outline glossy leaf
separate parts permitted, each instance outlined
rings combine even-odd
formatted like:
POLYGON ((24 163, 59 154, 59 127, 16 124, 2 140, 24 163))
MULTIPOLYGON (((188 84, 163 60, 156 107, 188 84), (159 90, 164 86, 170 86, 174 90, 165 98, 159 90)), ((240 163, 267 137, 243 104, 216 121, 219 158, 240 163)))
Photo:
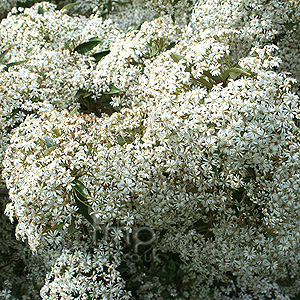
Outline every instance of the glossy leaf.
POLYGON ((85 54, 90 51, 102 42, 101 40, 94 38, 90 40, 79 45, 75 47, 74 51, 75 51, 81 54, 85 54))
POLYGON ((85 198, 87 198, 91 195, 90 194, 88 190, 82 182, 76 179, 72 182, 75 184, 74 187, 77 192, 82 196, 85 198))
POLYGON ((94 56, 95 61, 98 62, 104 57, 110 53, 110 50, 103 50, 105 51, 98 52, 92 55, 93 58, 94 56))
POLYGON ((92 218, 89 213, 89 206, 87 202, 86 201, 90 194, 88 190, 82 182, 76 179, 72 182, 75 184, 74 187, 74 196, 76 205, 78 208, 78 212, 89 222, 93 225, 94 223, 92 218))

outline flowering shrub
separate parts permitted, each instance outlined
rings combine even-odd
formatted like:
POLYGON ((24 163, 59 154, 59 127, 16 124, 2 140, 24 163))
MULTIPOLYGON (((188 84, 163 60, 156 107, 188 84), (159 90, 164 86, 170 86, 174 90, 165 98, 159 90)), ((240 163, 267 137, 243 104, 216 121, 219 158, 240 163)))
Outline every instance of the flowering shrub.
POLYGON ((30 249, 26 243, 22 243, 14 238, 15 228, 10 222, 4 214, 5 205, 8 203, 8 197, 0 194, 0 224, 1 228, 0 239, 0 288, 1 286, 0 295, 0 299, 40 299, 39 294, 39 290, 44 284, 45 271, 43 261, 40 256, 32 256, 30 249))
MULTIPOLYGON (((3 176, 9 191, 9 200, 4 213, 12 220, 17 220, 15 236, 28 244, 39 263, 27 261, 38 282, 39 296, 30 289, 27 297, 51 299, 295 299, 300 291, 300 212, 298 191, 300 187, 299 152, 299 97, 293 91, 297 82, 279 68, 289 72, 280 45, 281 37, 274 36, 282 29, 274 19, 273 29, 262 31, 249 21, 249 31, 217 20, 211 22, 204 17, 206 6, 200 0, 194 11, 191 24, 180 29, 170 17, 164 16, 143 24, 140 28, 126 33, 120 32, 110 21, 103 21, 97 14, 90 17, 69 17, 50 4, 43 3, 26 10, 25 14, 10 15, 0 24, 14 32, 15 39, 10 39, 0 27, 4 50, 10 46, 3 59, 1 80, 12 83, 1 87, 3 100, 2 116, 5 155, 3 176), (23 39, 29 27, 33 41, 23 39), (82 22, 80 29, 75 29, 73 22, 82 22), (37 79, 43 75, 49 84, 37 79), (239 36, 232 45, 233 35, 239 36), (22 61, 16 66, 8 63, 22 61), (277 45, 267 45, 275 41, 277 45)), ((278 2, 278 6, 296 23, 295 2, 289 1, 285 8, 278 2)), ((3 298, 17 297, 12 285, 1 281, 3 298)), ((235 11, 249 9, 237 1, 222 3, 235 11)), ((263 8, 276 10, 275 1, 267 1, 263 8)), ((217 2, 211 2, 212 12, 220 8, 217 2)), ((252 9, 243 18, 255 19, 252 9)), ((294 29, 285 33, 292 36, 294 29)))
POLYGON ((195 7, 192 17, 192 25, 193 32, 201 32, 205 29, 209 28, 215 31, 234 30, 229 34, 227 33, 219 38, 228 40, 231 45, 232 54, 231 59, 236 62, 242 56, 249 52, 254 45, 276 44, 279 48, 279 56, 283 61, 279 69, 291 72, 296 79, 300 80, 300 73, 299 58, 300 54, 298 45, 300 40, 299 30, 300 14, 300 6, 299 1, 289 0, 285 1, 281 0, 253 0, 245 2, 241 0, 231 1, 220 1, 214 0, 209 2, 200 0, 195 7))
POLYGON ((42 3, 27 9, 21 14, 13 14, 2 20, 0 28, 0 49, 2 53, 0 69, 1 74, 0 81, 0 97, 1 101, 0 108, 0 132, 1 138, 0 161, 6 146, 10 138, 10 132, 25 119, 26 115, 54 109, 73 108, 78 100, 77 93, 80 89, 88 88, 91 83, 89 77, 91 70, 96 64, 95 58, 90 55, 109 49, 110 44, 117 36, 119 32, 114 24, 109 21, 103 21, 101 17, 95 15, 88 18, 69 17, 62 11, 56 11, 54 5, 47 3, 42 3), (85 53, 83 46, 91 39, 96 37, 98 40, 90 41, 96 45, 90 53, 85 53), (39 9, 43 9, 43 14, 39 13, 39 9))

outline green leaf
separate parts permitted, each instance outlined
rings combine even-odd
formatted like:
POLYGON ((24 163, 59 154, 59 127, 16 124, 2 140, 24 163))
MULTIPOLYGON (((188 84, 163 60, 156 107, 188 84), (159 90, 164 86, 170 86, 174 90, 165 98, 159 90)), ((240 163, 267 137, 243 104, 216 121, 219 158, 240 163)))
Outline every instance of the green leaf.
POLYGON ((1 64, 3 60, 6 54, 7 54, 9 50, 12 46, 9 46, 9 48, 3 51, 0 55, 0 62, 1 64))
POLYGON ((59 147, 59 145, 52 139, 48 137, 44 137, 44 138, 46 145, 47 149, 51 148, 52 147, 59 147))
POLYGON ((226 70, 225 70, 222 76, 225 80, 229 78, 232 78, 233 80, 237 79, 240 75, 244 74, 247 75, 251 75, 251 74, 244 70, 240 68, 231 68, 226 70))
POLYGON ((77 3, 78 2, 73 2, 75 3, 70 3, 64 6, 61 10, 62 11, 67 11, 74 7, 77 3))
POLYGON ((216 126, 216 124, 214 123, 209 123, 208 122, 207 127, 211 128, 215 128, 216 126))
POLYGON ((295 298, 294 300, 300 300, 300 292, 295 298))
POLYGON ((93 149, 93 145, 91 145, 87 153, 87 156, 91 155, 93 149))
POLYGON ((92 92, 89 92, 83 89, 79 89, 76 94, 75 97, 81 97, 86 98, 90 96, 91 94, 92 96, 92 92))
POLYGON ((213 84, 208 81, 203 77, 201 77, 196 79, 195 79, 197 83, 199 83, 208 88, 208 89, 212 89, 213 85, 213 84))
POLYGON ((14 66, 20 65, 24 63, 26 61, 16 61, 18 62, 13 62, 6 64, 5 69, 4 67, 5 71, 8 71, 8 68, 14 66))
POLYGON ((74 51, 75 51, 81 54, 85 54, 90 51, 102 42, 101 40, 94 38, 90 40, 79 45, 75 47, 74 51))
POLYGON ((176 42, 173 42, 171 43, 167 46, 166 50, 169 50, 173 48, 176 44, 176 42))
POLYGON ((73 217, 72 217, 70 226, 68 228, 68 233, 71 234, 75 232, 76 230, 75 222, 75 218, 73 217))
POLYGON ((45 233, 47 232, 56 230, 59 231, 62 229, 65 224, 63 221, 62 223, 60 223, 54 226, 49 228, 48 226, 48 228, 44 228, 43 232, 45 233))
POLYGON ((47 156, 48 155, 53 151, 58 148, 57 146, 53 146, 51 147, 50 147, 44 151, 44 155, 47 156))
POLYGON ((75 184, 73 190, 74 190, 75 202, 78 208, 78 212, 89 222, 93 225, 94 224, 93 220, 90 215, 88 210, 89 206, 86 200, 90 195, 89 191, 88 190, 82 182, 76 179, 72 182, 75 184))
POLYGON ((94 224, 93 220, 89 214, 88 209, 88 204, 84 201, 80 200, 80 199, 76 193, 75 191, 75 201, 77 208, 78 206, 78 211, 87 221, 93 225, 94 224))
POLYGON ((110 50, 103 50, 105 51, 98 52, 92 55, 93 58, 94 56, 95 61, 98 62, 104 57, 110 53, 110 50))
POLYGON ((66 103, 70 101, 69 99, 64 99, 60 100, 54 101, 51 103, 55 105, 56 104, 61 104, 66 103))
POLYGON ((126 266, 127 267, 119 268, 118 267, 118 271, 122 274, 128 271, 128 267, 126 266))
POLYGON ((7 121, 14 117, 19 111, 19 109, 13 109, 11 114, 8 116, 6 118, 7 121))
POLYGON ((213 75, 208 71, 203 71, 203 74, 209 78, 213 80, 217 83, 221 83, 222 82, 220 77, 219 76, 215 76, 213 75))
POLYGON ((124 138, 123 136, 119 135, 117 139, 118 140, 118 144, 122 146, 126 144, 131 143, 130 139, 126 138, 126 137, 124 138))
POLYGON ((174 61, 174 62, 178 63, 180 60, 184 59, 184 56, 173 53, 170 54, 172 58, 174 61))
POLYGON ((62 223, 61 223, 57 226, 56 230, 58 231, 62 231, 61 230, 65 224, 64 222, 62 223))
POLYGON ((73 52, 75 47, 74 42, 74 41, 70 39, 68 40, 64 43, 66 49, 67 49, 71 52, 73 52))
POLYGON ((69 116, 72 117, 77 113, 79 106, 77 105, 71 112, 69 116))
POLYGON ((76 185, 74 185, 74 189, 82 196, 85 198, 86 198, 90 197, 90 193, 83 183, 80 181, 76 179, 72 182, 76 185))
POLYGON ((138 24, 129 27, 127 31, 127 33, 135 30, 140 30, 142 23, 136 23, 138 24))
POLYGON ((88 42, 89 41, 99 41, 98 37, 97 36, 89 38, 88 42))
POLYGON ((42 7, 40 6, 38 6, 38 14, 44 15, 44 11, 42 7))
POLYGON ((140 30, 141 27, 143 23, 142 22, 137 24, 133 27, 132 31, 133 30, 140 30))
POLYGON ((175 263, 173 259, 172 258, 169 262, 169 265, 168 265, 171 272, 175 273, 176 267, 175 263))
POLYGON ((102 94, 110 95, 122 93, 123 91, 114 86, 113 85, 110 89, 110 91, 106 92, 105 92, 102 94))
POLYGON ((160 50, 158 45, 154 42, 150 42, 149 44, 148 42, 146 46, 149 50, 149 54, 150 58, 154 57, 158 54, 160 50))

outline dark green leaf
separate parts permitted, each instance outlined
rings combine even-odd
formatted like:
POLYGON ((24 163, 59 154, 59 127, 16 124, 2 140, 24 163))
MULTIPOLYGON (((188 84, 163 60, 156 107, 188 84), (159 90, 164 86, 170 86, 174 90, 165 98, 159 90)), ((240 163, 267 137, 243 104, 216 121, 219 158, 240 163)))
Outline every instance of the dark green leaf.
POLYGON ((9 66, 10 67, 19 65, 25 62, 26 61, 16 61, 18 62, 13 62, 6 64, 5 69, 4 67, 5 71, 8 71, 9 66))
POLYGON ((300 300, 300 292, 295 298, 294 300, 300 300))
POLYGON ((75 97, 85 96, 84 95, 88 92, 86 90, 80 89, 79 89, 76 94, 75 97))
POLYGON ((214 123, 209 123, 208 122, 207 127, 213 128, 216 127, 216 124, 214 123))
POLYGON ((57 226, 56 230, 58 231, 62 231, 61 230, 65 224, 66 223, 61 223, 57 226))
POLYGON ((92 57, 94 57, 96 61, 97 62, 98 62, 104 57, 110 53, 110 50, 105 50, 100 52, 99 52, 92 55, 92 57))
POLYGON ((101 40, 94 38, 96 39, 93 39, 78 45, 78 46, 75 47, 74 51, 75 51, 81 54, 85 54, 90 51, 102 42, 101 40))
POLYGON ((176 269, 176 266, 174 261, 173 260, 172 258, 169 262, 169 267, 170 271, 172 271, 174 273, 176 269))
POLYGON ((203 77, 202 77, 195 79, 196 83, 199 83, 206 87, 206 88, 211 89, 212 89, 213 85, 213 84, 208 81, 203 77))
POLYGON ((89 206, 87 202, 87 198, 91 195, 90 194, 88 190, 82 182, 76 179, 72 182, 75 184, 74 187, 74 194, 75 202, 78 208, 78 212, 85 217, 85 219, 93 225, 94 223, 89 213, 89 206))
POLYGON ((42 7, 40 6, 38 6, 38 14, 44 15, 44 11, 42 7))
POLYGON ((118 271, 122 274, 126 272, 127 270, 128 272, 128 267, 122 267, 124 268, 119 268, 118 271))
POLYGON ((176 44, 177 43, 173 42, 171 43, 167 46, 166 50, 169 50, 173 48, 176 44))
POLYGON ((91 195, 90 194, 88 190, 82 182, 76 179, 72 182, 75 184, 74 187, 77 192, 82 196, 85 198, 87 198, 91 195))
POLYGON ((169 279, 170 275, 169 277, 169 273, 161 270, 162 271, 157 272, 157 276, 161 279, 169 279))
POLYGON ((80 199, 80 195, 75 191, 74 193, 75 197, 75 201, 77 208, 78 206, 78 211, 87 221, 93 225, 94 224, 93 220, 89 214, 88 205, 85 201, 80 199))

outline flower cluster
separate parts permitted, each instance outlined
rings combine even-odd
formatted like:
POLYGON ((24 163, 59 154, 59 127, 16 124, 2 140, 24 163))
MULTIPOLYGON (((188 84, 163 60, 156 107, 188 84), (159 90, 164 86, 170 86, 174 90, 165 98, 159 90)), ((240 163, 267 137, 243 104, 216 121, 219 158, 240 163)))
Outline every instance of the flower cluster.
POLYGON ((1 75, 0 80, 1 85, 0 92, 0 126, 1 138, 0 161, 5 150, 6 145, 10 138, 10 132, 25 119, 26 115, 55 109, 73 108, 77 102, 77 92, 81 89, 87 89, 91 83, 89 75, 92 69, 97 65, 91 54, 106 50, 120 32, 111 21, 104 21, 98 15, 94 15, 89 18, 68 16, 62 11, 56 10, 53 4, 41 3, 24 11, 20 8, 21 14, 10 14, 7 18, 2 20, 0 28, 0 49, 2 53, 0 71, 1 75), (89 53, 85 53, 79 46, 96 37, 96 45, 89 53))
POLYGON ((110 53, 99 62, 91 74, 92 84, 92 92, 99 94, 109 86, 115 85, 125 93, 112 98, 114 106, 123 106, 130 107, 132 103, 132 97, 139 92, 139 81, 147 64, 151 63, 161 53, 167 49, 173 47, 179 38, 178 29, 172 22, 171 18, 167 17, 160 17, 150 22, 146 22, 141 26, 140 30, 134 30, 125 34, 119 35, 117 39, 111 44, 110 53))
POLYGON ((300 73, 299 58, 300 54, 298 45, 300 40, 299 30, 300 14, 300 5, 298 1, 290 0, 273 0, 269 1, 253 0, 246 2, 242 0, 230 1, 222 1, 214 0, 209 2, 201 0, 197 2, 193 12, 191 26, 193 33, 200 33, 205 29, 209 28, 214 30, 214 34, 219 34, 218 31, 227 32, 219 35, 219 39, 228 40, 231 45, 231 58, 236 64, 240 57, 248 53, 253 46, 262 46, 268 44, 276 44, 279 48, 279 56, 283 61, 279 69, 290 72, 296 79, 300 80, 300 73), (229 35, 227 30, 230 31, 229 35))
POLYGON ((39 290, 44 284, 45 270, 43 261, 40 256, 32 255, 30 249, 27 244, 16 240, 15 237, 15 226, 9 222, 9 220, 4 214, 5 205, 8 203, 8 197, 0 194, 0 224, 1 228, 0 239, 0 247, 1 251, 0 260, 0 299, 14 300, 20 297, 25 300, 36 300, 40 299, 39 294, 39 290))

